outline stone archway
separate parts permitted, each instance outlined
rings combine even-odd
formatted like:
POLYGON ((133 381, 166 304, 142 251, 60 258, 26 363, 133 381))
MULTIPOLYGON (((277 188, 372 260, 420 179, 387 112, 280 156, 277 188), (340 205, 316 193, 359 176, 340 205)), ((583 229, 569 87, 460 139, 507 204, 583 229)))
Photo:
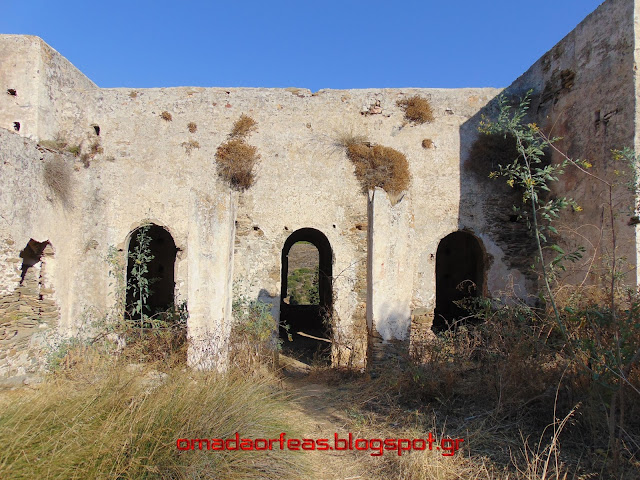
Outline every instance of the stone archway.
POLYGON ((303 360, 311 360, 314 356, 330 362, 331 354, 331 328, 325 320, 331 315, 333 301, 332 280, 333 253, 329 242, 323 233, 318 230, 310 228, 304 228, 294 232, 287 238, 282 251, 280 318, 281 326, 287 324, 293 341, 288 341, 286 329, 280 328, 280 336, 284 341, 283 350, 303 360), (299 263, 297 250, 311 259, 306 262, 299 263), (293 261, 290 269, 290 256, 293 261), (314 258, 314 249, 318 251, 314 258))
MULTIPOLYGON (((147 273, 143 275, 149 280, 151 293, 147 299, 143 311, 145 315, 152 316, 168 310, 174 305, 175 293, 175 262, 178 249, 170 233, 163 227, 153 224, 146 226, 141 226, 130 233, 127 251, 127 285, 129 285, 134 265, 131 255, 139 247, 142 233, 146 230, 146 234, 149 238, 149 251, 153 258, 147 264, 147 273)), ((127 315, 131 317, 132 307, 135 301, 133 289, 127 287, 126 304, 127 315)))

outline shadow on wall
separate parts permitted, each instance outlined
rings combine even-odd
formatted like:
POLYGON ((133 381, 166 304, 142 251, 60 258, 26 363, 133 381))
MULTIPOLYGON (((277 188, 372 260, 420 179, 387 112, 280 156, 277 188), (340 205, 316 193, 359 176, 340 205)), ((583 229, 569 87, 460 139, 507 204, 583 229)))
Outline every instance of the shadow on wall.
MULTIPOLYGON (((514 210, 514 205, 522 205, 522 193, 508 185, 504 179, 489 179, 490 172, 497 170, 500 164, 512 163, 517 153, 514 141, 509 138, 487 135, 479 132, 478 128, 483 118, 495 119, 499 112, 498 96, 496 97, 460 127, 460 199, 458 215, 458 230, 474 232, 476 238, 487 238, 504 253, 501 260, 508 269, 519 271, 526 284, 515 286, 514 291, 525 293, 535 284, 536 278, 530 267, 536 248, 525 219, 519 219, 514 210)), ((485 272, 482 278, 486 279, 494 257, 488 255, 482 246, 485 272)), ((520 99, 527 91, 508 90, 504 92, 511 100, 511 104, 520 99)), ((469 242, 466 246, 460 246, 463 255, 472 255, 473 242, 469 242)), ((487 294, 487 286, 485 282, 478 294, 487 294)), ((440 311, 445 307, 439 302, 437 309, 440 311)))

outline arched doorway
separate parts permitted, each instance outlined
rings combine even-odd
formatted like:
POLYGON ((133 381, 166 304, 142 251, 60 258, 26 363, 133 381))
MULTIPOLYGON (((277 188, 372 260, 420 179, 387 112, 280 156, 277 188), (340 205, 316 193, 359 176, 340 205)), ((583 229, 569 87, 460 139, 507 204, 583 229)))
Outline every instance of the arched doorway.
POLYGON ((331 346, 331 329, 326 320, 332 312, 332 251, 329 241, 322 232, 309 228, 303 228, 291 234, 285 242, 282 252, 280 319, 280 335, 283 340, 283 352, 288 353, 303 361, 309 361, 315 358, 326 361, 330 360, 331 346), (289 331, 284 330, 281 325, 288 325, 289 331), (287 338, 290 333, 292 341, 287 338))
POLYGON ((166 311, 172 307, 174 303, 175 280, 174 276, 176 255, 178 250, 170 233, 164 228, 154 224, 149 224, 140 227, 131 232, 127 252, 127 284, 126 311, 128 318, 140 318, 140 309, 135 307, 142 302, 142 313, 146 316, 153 316, 166 311), (137 279, 141 277, 147 280, 148 286, 148 296, 140 303, 140 290, 137 279), (138 269, 143 263, 146 267, 141 273, 138 269))
POLYGON ((436 305, 433 326, 433 330, 440 331, 450 328, 455 320, 468 315, 467 311, 454 303, 466 298, 484 295, 484 258, 483 249, 479 241, 474 235, 463 231, 456 231, 443 238, 439 243, 436 255, 436 305))

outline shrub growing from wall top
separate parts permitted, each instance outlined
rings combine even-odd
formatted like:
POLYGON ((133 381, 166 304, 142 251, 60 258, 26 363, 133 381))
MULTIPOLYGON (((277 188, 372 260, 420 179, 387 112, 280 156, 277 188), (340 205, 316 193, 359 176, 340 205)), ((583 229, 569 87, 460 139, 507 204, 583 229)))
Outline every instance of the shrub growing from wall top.
POLYGON ((415 95, 406 99, 398 100, 397 105, 404 109, 405 119, 415 124, 431 123, 434 119, 433 111, 430 103, 426 98, 416 95, 415 95))
POLYGON ((355 166, 355 174, 365 193, 369 190, 378 187, 383 188, 389 195, 396 196, 408 188, 411 178, 408 162, 405 155, 395 149, 385 146, 372 144, 359 137, 349 136, 338 140, 341 146, 345 148, 347 156, 355 166))
POLYGON ((240 191, 243 191, 251 187, 255 183, 254 167, 260 157, 256 148, 246 142, 246 137, 255 130, 256 122, 249 116, 242 114, 234 124, 228 140, 218 147, 215 157, 216 157, 218 175, 233 188, 240 191))

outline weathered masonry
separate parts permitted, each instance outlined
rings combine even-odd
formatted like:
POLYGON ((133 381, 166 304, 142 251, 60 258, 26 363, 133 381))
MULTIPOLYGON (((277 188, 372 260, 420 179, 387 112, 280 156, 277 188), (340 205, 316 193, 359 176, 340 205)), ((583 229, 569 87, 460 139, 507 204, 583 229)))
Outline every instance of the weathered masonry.
MULTIPOLYGON (((379 365, 429 338, 434 317, 456 315, 452 302, 461 294, 456 285, 468 280, 473 295, 528 297, 537 287, 529 268, 533 254, 526 227, 511 212, 514 194, 506 184, 486 178, 494 146, 477 141, 480 116, 495 112, 499 88, 333 90, 221 88, 100 89, 37 36, 0 35, 0 375, 22 379, 43 368, 47 353, 66 337, 83 334, 94 319, 106 317, 115 305, 113 275, 127 277, 126 252, 135 247, 135 231, 148 223, 157 259, 152 267, 162 281, 152 302, 160 309, 173 303, 187 305, 190 364, 198 368, 226 368, 234 285, 247 296, 271 303, 274 317, 300 315, 301 309, 287 303, 287 266, 291 245, 302 240, 317 248, 319 295, 317 310, 331 311, 332 362, 356 366, 379 365), (365 136, 370 143, 393 148, 407 157, 412 181, 402 195, 391 197, 381 188, 363 192, 351 163, 336 141, 344 135, 365 136), (242 113, 258 122, 250 141, 260 155, 253 186, 240 193, 219 179, 216 170, 216 152, 242 113), (406 120, 399 102, 415 95, 430 100, 434 121, 418 125, 406 120)), ((504 91, 517 97, 532 88, 531 121, 565 139, 558 146, 574 158, 590 159, 598 175, 614 175, 609 153, 612 148, 638 147, 638 6, 636 0, 608 0, 504 91)), ((607 252, 606 240, 598 241, 603 224, 601 186, 568 170, 558 188, 569 192, 584 208, 564 215, 563 242, 573 245, 586 241, 592 274, 581 264, 568 274, 570 280, 597 282, 598 259, 607 252)), ((619 252, 634 266, 638 265, 637 227, 621 214, 619 252)), ((637 274, 632 268, 626 280, 635 286, 637 274)))

